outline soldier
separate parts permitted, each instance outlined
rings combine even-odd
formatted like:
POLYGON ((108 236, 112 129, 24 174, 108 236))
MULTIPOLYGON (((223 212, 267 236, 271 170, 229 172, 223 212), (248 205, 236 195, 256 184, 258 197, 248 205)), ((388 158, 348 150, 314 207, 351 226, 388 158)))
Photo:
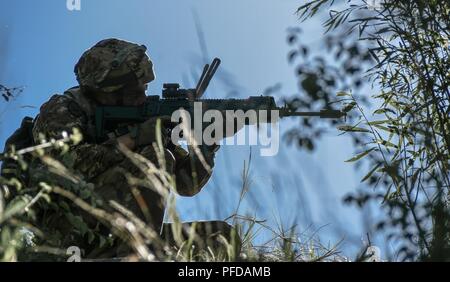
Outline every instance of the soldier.
MULTIPOLYGON (((61 157, 58 153, 52 152, 52 156, 81 175, 85 182, 94 184, 91 193, 99 197, 103 203, 113 200, 127 208, 153 228, 158 231, 162 223, 165 208, 161 194, 144 187, 137 187, 137 194, 132 192, 125 176, 128 173, 139 178, 143 178, 142 172, 116 146, 120 144, 148 159, 154 164, 158 164, 158 157, 152 144, 157 141, 156 126, 157 118, 152 118, 142 123, 128 126, 129 132, 110 132, 109 139, 101 142, 95 139, 95 126, 94 115, 96 107, 100 105, 121 106, 138 106, 145 103, 147 84, 155 78, 152 61, 146 54, 146 47, 118 39, 107 39, 99 42, 82 55, 74 69, 79 86, 68 89, 63 95, 54 95, 46 103, 41 106, 39 115, 35 119, 32 131, 34 142, 39 143, 40 134, 44 134, 47 138, 58 138, 63 131, 70 132, 76 127, 83 135, 83 141, 61 157)), ((40 227, 49 234, 48 243, 59 247, 78 246, 84 251, 84 257, 92 258, 121 256, 130 251, 123 244, 115 242, 101 247, 95 234, 107 235, 106 227, 79 210, 67 206, 61 196, 56 204, 42 206, 38 216, 40 227), (90 230, 95 231, 93 236, 90 230)), ((168 118, 162 117, 161 133, 167 171, 175 176, 177 193, 183 196, 192 196, 199 192, 209 179, 211 174, 197 156, 186 151, 180 146, 172 144, 166 130, 170 124, 168 118), (194 181, 193 172, 198 180, 194 181)), ((45 180, 45 165, 35 160, 30 167, 30 186, 35 186, 41 181, 45 180)), ((212 168, 218 145, 199 145, 198 148, 208 165, 212 168)), ((214 222, 211 230, 230 239, 230 226, 224 222, 214 222)), ((206 236, 208 228, 200 223, 198 230, 206 236)), ((168 240, 173 242, 173 234, 165 230, 168 240)), ((79 190, 74 193, 80 195, 79 190)))

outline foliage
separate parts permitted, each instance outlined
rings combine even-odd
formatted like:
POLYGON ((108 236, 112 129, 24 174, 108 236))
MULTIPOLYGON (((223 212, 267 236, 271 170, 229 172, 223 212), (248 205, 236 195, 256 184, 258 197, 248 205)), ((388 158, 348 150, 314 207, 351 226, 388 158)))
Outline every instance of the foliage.
MULTIPOLYGON (((347 197, 346 201, 362 206, 373 200, 382 205, 387 214, 387 220, 378 224, 377 229, 389 231, 388 238, 401 243, 398 254, 401 260, 450 260, 450 216, 449 212, 450 186, 449 162, 450 158, 450 92, 449 86, 450 70, 449 46, 448 42, 450 5, 448 1, 428 1, 422 0, 400 1, 348 1, 338 4, 331 0, 313 0, 300 7, 297 12, 301 21, 319 15, 319 11, 329 10, 328 18, 324 23, 327 33, 325 46, 332 57, 312 57, 308 48, 302 45, 295 46, 301 37, 301 29, 292 28, 287 41, 294 47, 288 58, 293 63, 297 62, 297 75, 299 79, 299 88, 307 95, 288 100, 293 108, 315 109, 316 107, 341 105, 342 110, 348 112, 348 122, 337 127, 351 137, 357 151, 356 155, 346 161, 368 169, 361 181, 371 188, 347 197), (379 93, 372 96, 364 94, 369 84, 379 93), (367 114, 369 105, 374 109, 371 115, 367 114), (376 7, 369 5, 373 2, 379 3, 376 7)), ((314 149, 313 138, 319 136, 324 130, 318 122, 305 120, 306 131, 294 128, 287 135, 288 141, 297 141, 301 148, 314 149)))
MULTIPOLYGON (((172 220, 171 229, 175 240, 169 244, 160 237, 157 231, 125 207, 116 202, 103 203, 95 195, 93 184, 87 183, 74 171, 49 155, 49 151, 60 150, 62 160, 71 147, 81 142, 83 137, 75 129, 72 134, 63 134, 62 139, 45 141, 35 146, 17 150, 13 148, 1 155, 1 160, 13 159, 23 164, 21 169, 27 170, 29 158, 23 158, 27 154, 31 154, 33 159, 37 159, 45 164, 47 168, 44 173, 49 181, 39 183, 39 187, 27 187, 19 177, 0 177, 1 188, 0 193, 0 261, 63 261, 72 259, 70 248, 63 242, 78 239, 71 236, 80 236, 88 241, 87 247, 95 249, 86 259, 82 248, 81 259, 88 261, 220 261, 293 261, 344 260, 339 254, 336 246, 325 246, 311 237, 306 240, 293 232, 277 231, 264 224, 264 220, 239 215, 239 203, 234 214, 226 220, 232 220, 235 229, 231 232, 237 232, 242 243, 237 242, 232 235, 230 240, 220 235, 215 243, 199 249, 206 237, 196 233, 195 224, 188 226, 181 223, 174 208, 168 211, 172 220), (69 234, 61 234, 57 231, 48 229, 38 220, 39 212, 52 212, 57 216, 65 216, 73 231, 69 234), (260 246, 253 246, 253 239, 260 228, 269 228, 274 235, 270 241, 260 246), (125 244, 129 250, 125 257, 105 257, 102 253, 119 244, 125 244), (91 225, 92 217, 96 219, 96 224, 91 225)), ((174 184, 173 179, 160 164, 156 165, 121 146, 122 152, 136 164, 145 174, 150 183, 146 188, 159 187, 165 202, 169 196, 168 192, 174 184)), ((240 200, 242 201, 250 187, 249 165, 244 165, 242 190, 240 200)), ((130 185, 143 182, 139 179, 127 175, 130 185)), ((161 149, 161 142, 155 146, 161 149)))

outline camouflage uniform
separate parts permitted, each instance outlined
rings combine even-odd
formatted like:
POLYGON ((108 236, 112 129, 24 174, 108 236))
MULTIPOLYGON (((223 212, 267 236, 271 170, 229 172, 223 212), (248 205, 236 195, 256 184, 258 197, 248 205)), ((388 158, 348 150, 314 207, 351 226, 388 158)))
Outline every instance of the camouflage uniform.
MULTIPOLYGON (((157 231, 161 225, 164 213, 164 204, 160 195, 148 188, 136 187, 144 200, 149 212, 150 218, 146 217, 132 192, 125 176, 128 173, 138 178, 144 179, 141 171, 126 157, 120 151, 112 140, 100 143, 95 141, 95 129, 94 114, 97 103, 78 86, 67 90, 63 95, 54 95, 41 107, 32 131, 35 143, 39 143, 39 134, 43 133, 49 138, 60 136, 62 131, 71 132, 73 128, 79 129, 83 136, 83 142, 71 148, 69 152, 62 156, 57 152, 51 152, 52 156, 59 160, 66 166, 79 174, 86 183, 92 183, 88 192, 104 203, 113 200, 121 204, 143 219, 157 231)), ((75 245, 85 250, 84 257, 120 256, 117 245, 104 247, 107 254, 100 254, 98 237, 87 232, 80 232, 74 222, 83 225, 101 235, 110 232, 90 216, 71 206, 61 203, 66 201, 60 197, 55 205, 43 206, 38 216, 40 225, 44 230, 57 235, 51 243, 60 247, 75 245), (66 211, 70 210, 69 218, 66 211)), ((177 193, 183 196, 192 196, 199 192, 211 176, 195 155, 191 156, 182 147, 171 144, 167 136, 162 136, 166 139, 165 158, 167 171, 175 176, 177 193), (198 185, 193 184, 192 173, 195 169, 198 185)), ((119 48, 116 54, 118 67, 111 74, 101 57, 107 53, 98 51, 100 58, 94 58, 101 71, 88 64, 81 64, 90 53, 85 53, 75 68, 80 85, 92 85, 114 77, 121 81, 126 73, 120 66, 127 59, 127 67, 136 71, 136 77, 147 82, 153 80, 153 73, 139 70, 139 65, 151 66, 151 61, 142 63, 142 53, 138 45, 126 43, 122 46, 131 47, 128 51, 119 48), (83 75, 95 72, 95 76, 83 75)), ((31 165, 30 184, 36 186, 38 182, 45 180, 46 167, 40 162, 36 161, 31 165)), ((200 148, 206 161, 212 169, 214 165, 214 156, 218 146, 201 145, 200 148)), ((159 164, 152 146, 145 146, 134 150, 155 164, 159 164)), ((103 90, 113 92, 118 89, 113 80, 101 86, 103 90)), ((96 46, 111 44, 118 46, 124 42, 110 39, 99 42, 96 46)), ((227 223, 218 223, 218 229, 229 230, 227 223)), ((49 182, 58 182, 54 176, 49 182)), ((82 191, 77 191, 75 187, 75 194, 80 195, 82 191)), ((91 200, 92 205, 100 202, 91 200)))

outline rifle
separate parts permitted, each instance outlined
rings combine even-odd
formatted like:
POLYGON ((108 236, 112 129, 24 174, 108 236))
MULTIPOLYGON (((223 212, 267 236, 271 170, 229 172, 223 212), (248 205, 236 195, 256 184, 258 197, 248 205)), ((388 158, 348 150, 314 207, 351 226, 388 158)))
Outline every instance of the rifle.
MULTIPOLYGON (((194 103, 201 102, 203 112, 212 109, 222 111, 231 110, 235 111, 240 110, 244 111, 253 110, 257 111, 266 110, 270 115, 270 111, 275 110, 279 111, 279 117, 298 116, 317 116, 321 118, 340 118, 346 114, 338 110, 332 110, 324 109, 319 112, 301 112, 293 111, 286 106, 278 107, 273 96, 251 96, 246 99, 203 99, 201 98, 218 67, 221 59, 215 58, 210 65, 206 64, 203 71, 196 88, 190 89, 180 89, 180 85, 176 83, 163 83, 162 98, 158 95, 148 95, 145 102, 142 106, 100 106, 96 108, 95 116, 96 130, 96 139, 100 141, 105 140, 108 133, 116 130, 122 124, 141 123, 152 117, 165 116, 171 116, 172 113, 182 108, 193 116, 194 107, 194 103)), ((247 119, 244 124, 248 124, 247 119)))

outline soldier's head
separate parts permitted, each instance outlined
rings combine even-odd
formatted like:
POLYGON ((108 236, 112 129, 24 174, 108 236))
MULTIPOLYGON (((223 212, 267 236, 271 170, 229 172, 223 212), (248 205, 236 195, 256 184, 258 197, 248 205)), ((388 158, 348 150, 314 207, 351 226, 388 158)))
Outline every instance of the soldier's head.
POLYGON ((149 82, 153 81, 155 77, 152 62, 146 53, 146 47, 119 39, 106 39, 99 42, 91 48, 85 51, 75 66, 74 70, 78 82, 82 91, 102 105, 126 105, 133 106, 142 104, 145 100, 145 91, 149 82))

